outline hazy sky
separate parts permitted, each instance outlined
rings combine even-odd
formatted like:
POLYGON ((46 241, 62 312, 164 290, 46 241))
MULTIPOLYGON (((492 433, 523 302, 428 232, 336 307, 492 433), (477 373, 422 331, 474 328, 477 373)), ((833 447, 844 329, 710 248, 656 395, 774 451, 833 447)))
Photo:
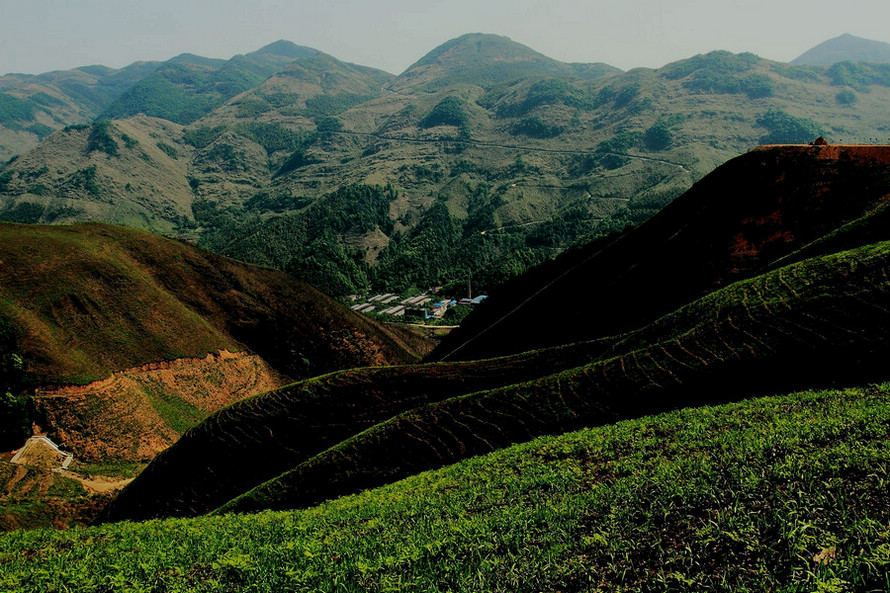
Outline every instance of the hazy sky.
POLYGON ((370 0, 0 0, 0 73, 15 72, 36 73, 98 63, 118 68, 137 60, 164 60, 185 51, 219 59, 249 52, 281 38, 324 51, 340 59, 399 73, 440 43, 464 33, 481 32, 505 35, 557 60, 581 62, 606 62, 624 69, 640 66, 653 67, 714 49, 749 51, 773 60, 790 61, 814 45, 843 33, 890 42, 890 0, 370 0))

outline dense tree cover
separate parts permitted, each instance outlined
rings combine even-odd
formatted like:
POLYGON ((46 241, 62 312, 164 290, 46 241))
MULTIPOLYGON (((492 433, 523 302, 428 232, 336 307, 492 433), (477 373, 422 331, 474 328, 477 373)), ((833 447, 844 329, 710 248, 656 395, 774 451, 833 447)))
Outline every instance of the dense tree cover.
POLYGON ((369 95, 365 95, 350 93, 340 93, 335 95, 321 94, 311 97, 306 100, 306 107, 308 112, 313 115, 330 116, 337 115, 355 106, 374 98, 369 95))
POLYGON ((565 128, 561 126, 548 124, 540 118, 536 116, 532 116, 521 119, 512 126, 511 131, 512 135, 522 135, 527 137, 543 139, 556 137, 564 132, 565 128))
POLYGON ((759 98, 771 96, 774 89, 772 81, 768 75, 760 73, 742 74, 750 71, 760 59, 752 53, 733 54, 727 51, 715 51, 673 64, 660 71, 661 76, 673 80, 686 79, 682 84, 690 90, 705 93, 743 93, 752 98, 759 98))
POLYGON ((838 104, 843 105, 850 105, 854 103, 858 100, 857 94, 850 89, 844 89, 836 95, 836 100, 838 104))
MULTIPOLYGON (((363 261, 364 254, 341 243, 341 237, 366 233, 378 228, 387 235, 393 233, 394 224, 389 215, 389 204, 397 195, 391 187, 352 185, 344 187, 317 200, 299 214, 286 214, 263 220, 223 209, 215 202, 203 200, 195 211, 195 217, 212 228, 200 239, 203 246, 241 260, 286 270, 335 295, 368 290, 368 264, 363 261)), ((257 195, 250 205, 251 209, 259 210, 282 201, 304 205, 306 201, 288 196, 257 195)))
POLYGON ((40 222, 45 213, 45 209, 42 205, 29 202, 21 202, 0 213, 0 221, 17 223, 32 224, 40 222))
POLYGON ((226 131, 225 126, 216 126, 214 127, 202 126, 183 129, 183 142, 199 149, 207 147, 226 131))
POLYGON ((850 87, 861 92, 868 92, 868 87, 872 85, 890 86, 890 64, 873 64, 858 62, 840 62, 833 65, 827 70, 826 74, 831 80, 833 85, 850 87))
POLYGON ((660 120, 647 129, 643 136, 643 141, 646 148, 655 151, 659 151, 667 149, 671 144, 673 140, 673 136, 669 126, 664 120, 660 120))
POLYGON ((451 286, 458 292, 463 291, 470 276, 479 290, 487 290, 551 256, 554 244, 559 249, 570 243, 569 238, 528 240, 526 228, 498 229, 493 215, 504 199, 487 184, 481 184, 469 198, 468 218, 459 219, 452 215, 443 201, 436 201, 407 232, 397 233, 388 209, 398 194, 390 187, 359 185, 346 186, 313 202, 308 198, 260 192, 250 200, 245 211, 229 210, 210 200, 197 200, 193 207, 195 217, 206 230, 200 241, 202 246, 235 258, 288 271, 306 280, 326 292, 337 295, 374 290, 406 290, 440 285, 451 286), (348 240, 378 230, 390 238, 374 266, 367 262, 365 251, 348 240), (253 212, 292 211, 260 219, 253 212))
POLYGON ((320 235, 305 245, 299 246, 285 267, 286 271, 306 281, 328 295, 342 295, 367 292, 369 288, 368 275, 369 268, 357 250, 348 255, 338 241, 331 229, 325 229, 320 235))
POLYGON ((116 118, 127 117, 141 113, 170 120, 184 125, 193 122, 235 95, 259 84, 271 71, 256 63, 233 60, 217 69, 207 65, 178 62, 168 62, 151 74, 132 85, 111 103, 103 113, 103 117, 116 118))
POLYGON ((496 110, 496 114, 500 117, 522 117, 540 106, 561 104, 566 106, 584 110, 593 110, 597 105, 597 101, 583 90, 578 88, 566 80, 558 78, 549 78, 533 83, 524 98, 519 102, 509 102, 499 105, 496 110))

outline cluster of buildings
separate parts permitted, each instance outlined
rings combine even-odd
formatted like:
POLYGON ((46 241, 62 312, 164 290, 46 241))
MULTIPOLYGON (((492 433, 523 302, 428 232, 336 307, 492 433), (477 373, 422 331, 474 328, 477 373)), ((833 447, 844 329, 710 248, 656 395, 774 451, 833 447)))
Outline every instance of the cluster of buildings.
MULTIPOLYGON (((352 310, 361 313, 375 313, 397 317, 410 317, 418 319, 439 319, 443 317, 449 308, 459 305, 477 305, 486 299, 488 295, 481 295, 474 298, 466 298, 458 300, 445 299, 433 303, 433 298, 425 294, 400 299, 399 295, 392 293, 374 295, 365 302, 355 304, 351 306, 352 310)), ((358 299, 358 295, 351 295, 350 300, 354 301, 358 299)))

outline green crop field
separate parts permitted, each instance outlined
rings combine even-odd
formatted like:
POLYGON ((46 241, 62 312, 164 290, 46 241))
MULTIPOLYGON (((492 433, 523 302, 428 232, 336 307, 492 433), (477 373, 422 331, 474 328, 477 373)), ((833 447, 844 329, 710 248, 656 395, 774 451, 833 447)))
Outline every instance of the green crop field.
POLYGON ((302 511, 115 524, 64 531, 19 532, 0 536, 0 585, 4 590, 45 593, 67 591, 608 591, 886 591, 890 585, 890 383, 876 386, 761 398, 724 406, 683 410, 537 440, 302 511))

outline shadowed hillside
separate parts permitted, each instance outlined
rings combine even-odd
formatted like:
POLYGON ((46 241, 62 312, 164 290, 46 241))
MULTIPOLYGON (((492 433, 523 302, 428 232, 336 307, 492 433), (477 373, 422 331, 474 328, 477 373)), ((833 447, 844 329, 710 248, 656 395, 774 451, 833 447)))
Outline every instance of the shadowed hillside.
MULTIPOLYGON (((890 147, 819 146, 763 147, 727 162, 638 228, 615 239, 588 245, 502 287, 441 344, 430 358, 437 360, 468 360, 615 334, 633 329, 719 287, 762 272, 781 259, 831 235, 848 224, 869 218, 890 198, 890 147)), ((836 245, 844 249, 864 244, 865 237, 847 233, 848 240, 836 245)), ((872 225, 871 242, 890 238, 880 226, 872 225)))
POLYGON ((224 511, 239 511, 310 506, 323 500, 378 485, 535 437, 689 405, 700 405, 795 388, 872 380, 887 376, 883 361, 890 350, 890 318, 884 304, 888 295, 885 271, 890 263, 890 243, 881 243, 851 251, 812 259, 727 286, 613 342, 526 354, 523 358, 451 365, 359 371, 325 377, 252 399, 218 413, 163 454, 107 508, 104 520, 137 519, 199 512, 240 485, 303 457, 294 469, 223 506, 224 511), (240 451, 215 462, 212 453, 226 440, 236 442, 223 447, 240 451), (402 372, 401 381, 414 387, 409 398, 391 386, 402 372), (205 488, 207 478, 220 474, 221 491, 205 488), (401 408, 410 410, 358 432, 401 408), (438 374, 440 380, 423 389, 426 375, 438 374), (551 363, 557 354, 568 354, 563 366, 551 363), (340 407, 353 410, 346 425, 340 407), (460 368, 459 381, 447 377, 460 368), (504 387, 490 388, 498 379, 504 387))
POLYGON ((138 479, 138 483, 121 496, 107 511, 109 517, 125 516, 142 519, 158 516, 190 516, 208 512, 247 490, 286 471, 343 440, 414 407, 483 389, 500 386, 507 380, 523 380, 584 364, 604 352, 614 341, 603 341, 479 362, 348 370, 300 382, 259 397, 247 399, 230 406, 184 435, 177 446, 163 453, 138 479), (240 438, 233 439, 230 433, 236 426, 240 438), (204 486, 209 480, 214 486, 208 489, 204 486))

